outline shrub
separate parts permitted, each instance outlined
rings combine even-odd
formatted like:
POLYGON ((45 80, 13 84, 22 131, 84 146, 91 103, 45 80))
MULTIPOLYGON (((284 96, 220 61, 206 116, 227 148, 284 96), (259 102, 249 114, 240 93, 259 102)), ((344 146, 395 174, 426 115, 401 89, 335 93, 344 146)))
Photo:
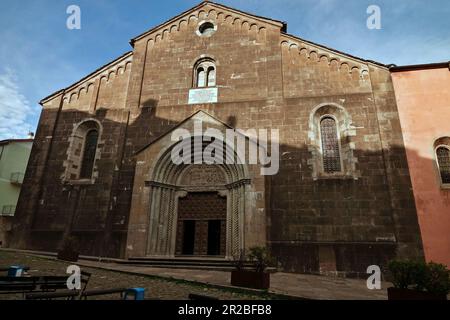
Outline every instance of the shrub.
POLYGON ((268 266, 270 266, 273 262, 273 261, 267 248, 263 247, 254 247, 250 248, 250 252, 248 256, 249 260, 254 262, 254 264, 256 272, 264 272, 268 266))
POLYGON ((445 265, 439 264, 431 262, 427 266, 425 273, 425 279, 423 287, 426 291, 437 294, 443 294, 447 295, 450 291, 450 272, 445 265))
POLYGON ((78 250, 78 242, 75 237, 70 236, 63 239, 61 247, 61 251, 66 252, 77 252, 78 250))
POLYGON ((427 264, 423 262, 409 261, 401 261, 395 260, 390 262, 388 268, 392 278, 391 280, 396 288, 405 289, 412 289, 420 291, 425 291, 437 294, 448 294, 450 290, 450 272, 445 265, 435 263, 431 262, 427 264))
POLYGON ((408 261, 402 261, 394 260, 389 263, 388 268, 390 272, 392 278, 391 280, 395 288, 406 289, 413 285, 414 285, 414 275, 417 264, 416 262, 408 261))

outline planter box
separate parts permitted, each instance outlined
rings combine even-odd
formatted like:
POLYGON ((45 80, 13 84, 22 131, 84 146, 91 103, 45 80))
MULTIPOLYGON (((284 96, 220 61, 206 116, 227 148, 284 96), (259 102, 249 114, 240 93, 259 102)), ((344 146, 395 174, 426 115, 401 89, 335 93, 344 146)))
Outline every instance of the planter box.
POLYGON ((392 287, 387 289, 388 293, 388 300, 447 300, 447 295, 443 294, 437 294, 421 291, 412 290, 408 289, 401 289, 392 287))
POLYGON ((77 262, 79 257, 79 253, 78 252, 70 251, 59 251, 57 255, 58 260, 61 260, 73 262, 77 262))
POLYGON ((270 273, 244 270, 236 270, 232 271, 231 278, 231 285, 235 286, 242 287, 257 289, 270 289, 270 273))

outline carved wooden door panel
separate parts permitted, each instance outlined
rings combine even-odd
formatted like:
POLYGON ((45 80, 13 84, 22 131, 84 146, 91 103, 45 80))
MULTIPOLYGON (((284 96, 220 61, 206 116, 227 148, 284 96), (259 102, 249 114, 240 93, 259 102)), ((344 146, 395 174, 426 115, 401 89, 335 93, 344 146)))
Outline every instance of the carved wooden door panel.
POLYGON ((191 251, 193 255, 202 256, 212 255, 221 256, 225 255, 226 238, 225 234, 226 230, 226 198, 221 197, 215 192, 198 192, 194 193, 190 193, 184 198, 179 199, 176 247, 176 255, 190 255, 191 251), (195 233, 192 249, 186 242, 191 237, 184 233, 191 232, 193 228, 195 233), (213 242, 221 241, 216 246, 213 242), (193 223, 196 227, 191 227, 193 223), (186 227, 190 226, 188 231, 186 227))

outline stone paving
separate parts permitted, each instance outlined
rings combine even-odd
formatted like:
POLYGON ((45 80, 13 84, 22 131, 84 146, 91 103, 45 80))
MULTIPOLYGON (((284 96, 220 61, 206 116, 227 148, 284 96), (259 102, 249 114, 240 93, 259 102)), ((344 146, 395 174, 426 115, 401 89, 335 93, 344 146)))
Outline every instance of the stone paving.
MULTIPOLYGON (((146 288, 146 298, 151 299, 174 300, 187 300, 190 293, 206 295, 218 298, 222 300, 254 300, 269 299, 274 298, 267 294, 258 292, 252 293, 246 293, 199 284, 188 283, 179 281, 150 277, 147 275, 133 275, 121 272, 116 272, 102 269, 86 267, 81 269, 93 274, 88 285, 88 289, 99 289, 129 287, 142 287, 146 288)), ((29 254, 0 251, 0 267, 4 267, 16 264, 26 265, 30 267, 29 275, 66 275, 66 268, 70 263, 58 261, 53 258, 34 256, 29 254)), ((22 294, 10 295, 0 294, 0 300, 23 299, 22 294)), ((95 297, 97 299, 119 299, 119 294, 95 297)), ((81 266, 89 263, 76 263, 81 266)))
MULTIPOLYGON (((341 300, 387 300, 387 295, 386 288, 390 286, 390 283, 382 283, 382 290, 371 290, 367 289, 366 280, 298 274, 284 273, 279 272, 271 275, 271 287, 269 292, 276 294, 285 295, 306 299, 341 300)), ((106 269, 137 274, 143 274, 198 282, 226 287, 230 287, 230 272, 202 270, 174 269, 124 265, 113 263, 104 263, 84 260, 80 263, 86 266, 106 268, 106 269)))
MULTIPOLYGON (((109 263, 86 260, 81 260, 76 264, 86 267, 86 271, 94 273, 93 281, 89 288, 97 288, 131 286, 145 286, 150 294, 150 298, 169 299, 186 299, 189 293, 207 294, 222 299, 266 299, 275 297, 250 290, 246 295, 241 292, 232 292, 237 289, 230 286, 230 272, 218 271, 160 268, 109 263), (182 282, 176 280, 191 281, 199 284, 182 282)), ((279 272, 271 275, 271 286, 269 293, 276 295, 286 295, 303 299, 321 299, 326 300, 330 299, 345 300, 387 300, 386 288, 391 285, 386 282, 382 282, 382 290, 367 290, 366 280, 284 273, 279 272)), ((58 261, 53 258, 33 256, 29 254, 0 251, 0 266, 18 263, 28 264, 31 268, 30 273, 51 273, 56 271, 60 274, 64 274, 66 263, 58 261)))

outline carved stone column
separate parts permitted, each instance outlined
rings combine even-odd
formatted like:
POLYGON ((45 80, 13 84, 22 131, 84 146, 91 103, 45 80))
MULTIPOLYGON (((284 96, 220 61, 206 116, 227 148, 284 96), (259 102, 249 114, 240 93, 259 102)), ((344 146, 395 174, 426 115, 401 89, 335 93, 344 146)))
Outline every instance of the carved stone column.
POLYGON ((173 226, 176 224, 176 187, 156 183, 152 182, 152 198, 149 223, 149 230, 147 255, 154 256, 174 256, 172 240, 175 236, 176 227, 173 226))

